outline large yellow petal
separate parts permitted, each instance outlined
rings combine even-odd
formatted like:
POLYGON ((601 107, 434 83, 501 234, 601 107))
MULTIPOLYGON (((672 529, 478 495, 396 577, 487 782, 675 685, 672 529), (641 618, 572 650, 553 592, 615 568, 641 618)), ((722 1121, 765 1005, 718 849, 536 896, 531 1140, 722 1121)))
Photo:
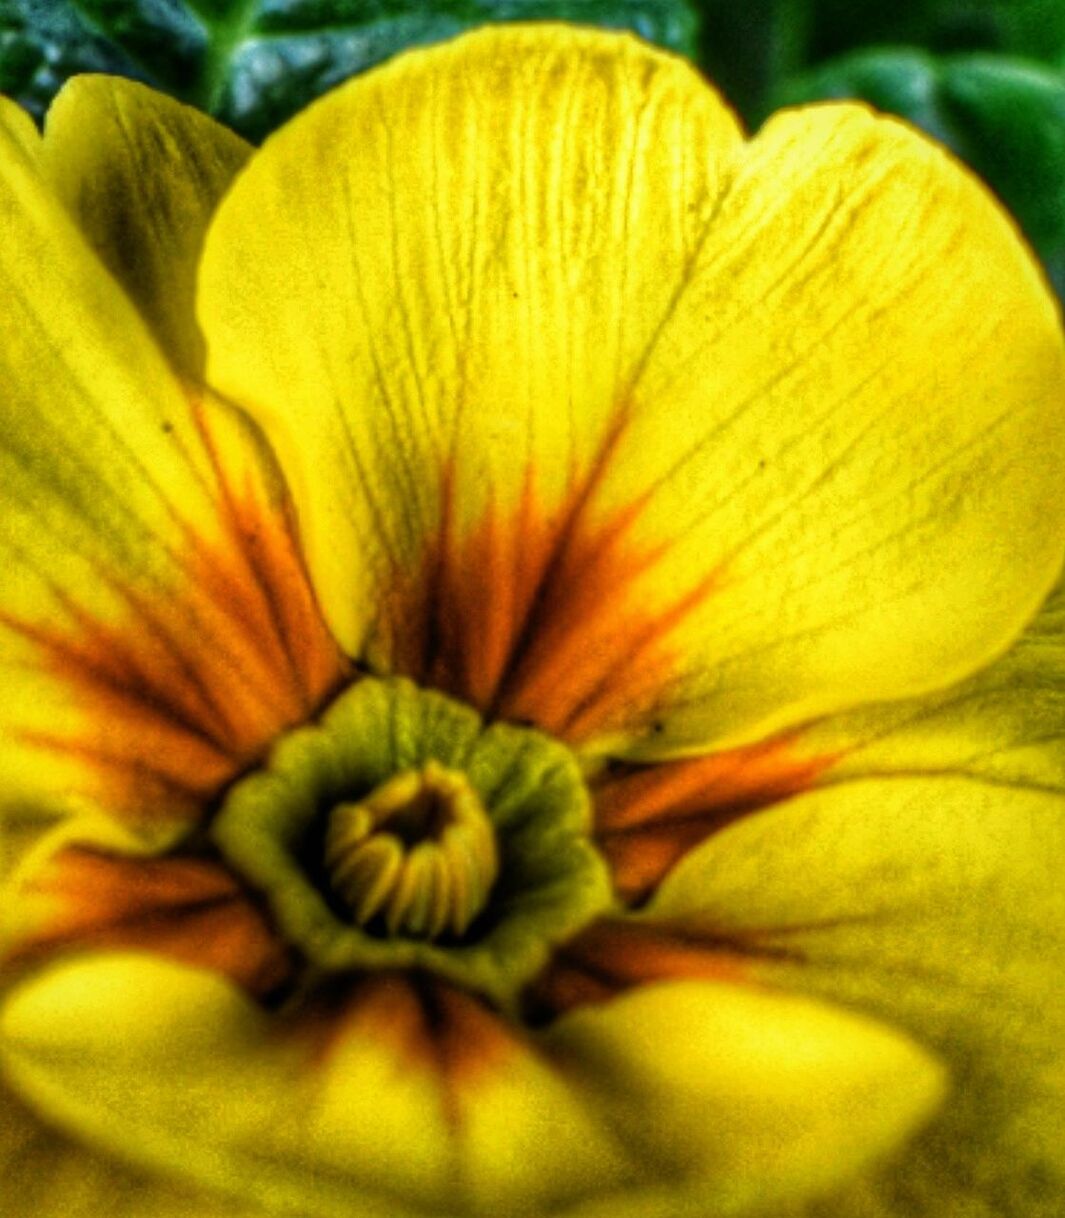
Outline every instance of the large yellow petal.
POLYGON ((181 386, 134 305, 101 264, 50 187, 25 127, 17 119, 0 125, 0 315, 0 566, 0 803, 9 810, 23 798, 92 796, 107 806, 160 824, 188 814, 289 722, 305 717, 338 676, 337 659, 312 599, 288 524, 284 494, 250 427, 234 414, 181 386))
POLYGON ((897 1165, 827 1202, 823 1212, 837 1218, 954 1214, 985 1218, 1054 1218, 1065 1199, 1065 1062, 1065 1014, 1060 999, 1065 979, 1065 809, 1061 795, 961 777, 898 777, 857 780, 809 793, 735 824, 693 852, 669 875, 640 921, 678 936, 691 954, 702 942, 707 961, 726 962, 734 975, 841 1002, 907 1030, 946 1060, 955 1084, 940 1116, 897 1165))
POLYGON ((536 611, 556 608, 551 571, 570 585, 595 573, 567 570, 561 545, 614 442, 622 418, 619 388, 662 325, 684 269, 702 245, 740 137, 732 115, 689 66, 624 38, 563 27, 490 29, 430 52, 412 52, 314 105, 258 152, 211 225, 201 274, 200 315, 209 342, 209 377, 263 422, 293 487, 312 572, 331 622, 346 646, 378 666, 434 679, 486 707, 498 699, 536 611))
POLYGON ((677 1209, 665 1190, 635 1197, 628 1212, 645 1216, 679 1213, 767 1213, 783 1201, 818 1196, 891 1155, 935 1110, 944 1092, 945 1076, 938 1062, 910 1039, 876 1023, 815 1002, 756 988, 693 981, 641 987, 602 1007, 587 1008, 562 1017, 544 1037, 588 1089, 592 1103, 631 1152, 682 1182, 677 1209))
POLYGON ((251 146, 203 113, 133 81, 106 76, 79 76, 66 83, 49 109, 42 148, 43 168, 51 186, 85 233, 94 250, 142 311, 166 352, 180 370, 197 378, 202 371, 204 351, 194 314, 195 273, 207 223, 225 189, 251 152, 251 146))
POLYGON ((313 576, 339 638, 378 669, 399 669, 592 748, 655 757, 752 739, 827 710, 938 688, 969 673, 1007 646, 1048 591, 1065 546, 1065 504, 1056 485, 1065 451, 1063 347, 1054 303, 1004 213, 970 174, 904 126, 847 104, 781 114, 745 145, 725 107, 688 66, 622 36, 544 26, 496 28, 396 60, 315 104, 265 144, 220 207, 206 244, 199 297, 212 381, 261 420, 293 486, 313 576))
POLYGON ((729 1213, 821 1191, 885 1156, 929 1116, 942 1093, 942 1071, 915 1043, 869 1021, 803 999, 704 983, 654 987, 565 1017, 532 1043, 469 997, 426 980, 379 975, 291 1024, 262 1012, 216 978, 140 956, 99 956, 58 964, 14 990, 0 1018, 0 1060, 21 1095, 59 1126, 136 1163, 187 1175, 285 1212, 325 1216, 609 1214, 629 1218, 700 1212, 729 1213))

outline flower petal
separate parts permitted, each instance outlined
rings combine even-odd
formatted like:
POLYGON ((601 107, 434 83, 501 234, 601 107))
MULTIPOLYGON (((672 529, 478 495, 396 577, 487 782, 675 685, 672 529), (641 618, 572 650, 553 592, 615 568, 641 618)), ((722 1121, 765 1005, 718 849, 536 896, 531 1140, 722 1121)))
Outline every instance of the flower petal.
POLYGON ((312 571, 333 627, 352 654, 364 652, 383 670, 439 669, 437 682, 485 707, 498 695, 538 602, 561 600, 545 580, 584 581, 590 572, 558 570, 567 518, 584 526, 581 507, 611 450, 624 407, 619 388, 661 326, 686 261, 695 256, 724 184, 724 166, 740 142, 736 120, 690 66, 625 37, 548 25, 490 28, 446 46, 404 55, 313 105, 258 152, 211 226, 201 274, 200 315, 209 344, 210 377, 264 423, 294 490, 312 571))
POLYGON ((128 1159, 210 1183, 284 1210, 317 1215, 437 1213, 482 1215, 554 1212, 650 1216, 684 1199, 735 1205, 820 1191, 893 1148, 936 1105, 942 1082, 938 1066, 911 1042, 865 1020, 801 999, 708 984, 655 987, 559 1021, 536 1047, 469 996, 432 982, 386 974, 366 979, 338 1005, 284 1027, 215 978, 145 957, 102 956, 56 966, 16 989, 3 1010, 3 1062, 20 1093, 52 1121, 128 1159))
POLYGON ((715 553, 722 577, 702 623, 705 664, 682 677, 666 697, 664 731, 642 751, 650 757, 706 740, 717 722, 757 739, 797 721, 806 711, 924 692, 955 680, 995 657, 1035 612, 1060 570, 1065 502, 1055 487, 1065 454, 1062 341, 1056 306, 1008 218, 974 176, 901 124, 844 104, 778 114, 755 137, 716 217, 712 260, 694 269, 685 294, 641 374, 640 393, 656 405, 635 416, 630 439, 641 466, 656 458, 663 470, 647 515, 678 536, 677 554, 715 553), (677 460, 676 435, 695 437, 677 460), (708 384, 717 402, 707 410, 708 384))
POLYGON ((72 841, 65 826, 54 849, 44 842, 5 897, 4 921, 13 929, 0 961, 5 966, 24 966, 63 952, 118 949, 146 951, 221 974, 259 998, 266 998, 291 978, 292 956, 248 891, 222 864, 206 857, 174 855, 158 858, 119 853, 98 843, 72 841))
POLYGON ((616 887, 628 900, 644 898, 691 848, 735 820, 816 785, 830 785, 865 776, 901 774, 965 774, 1001 783, 1065 792, 1065 654, 1065 584, 1059 584, 1039 614, 1005 655, 970 678, 943 691, 912 699, 876 704, 816 720, 757 745, 661 764, 612 767, 592 778, 599 848, 610 861, 616 887))
POLYGON ((1006 654, 978 674, 942 692, 895 703, 874 705, 813 722, 795 730, 787 747, 797 768, 810 764, 810 758, 820 758, 818 782, 829 784, 866 776, 900 774, 967 774, 993 782, 1065 792, 1065 630, 1065 585, 1060 583, 1035 619, 1006 654))
POLYGON ((42 148, 43 169, 53 189, 84 232, 95 251, 142 312, 165 351, 179 369, 198 378, 204 363, 204 345, 194 317, 195 276, 207 222, 225 189, 251 152, 251 146, 203 113, 133 81, 112 77, 85 75, 69 80, 49 109, 42 148))
POLYGON ((1062 1065, 1065 1019, 1060 1001, 1065 961, 1065 820, 1061 796, 960 777, 898 777, 850 782, 804 795, 731 826, 690 854, 665 881, 645 910, 648 922, 682 929, 689 948, 698 938, 746 977, 844 1003, 906 1030, 944 1057, 957 1084, 941 1115, 904 1160, 863 1189, 835 1198, 828 1212, 840 1218, 954 1212, 1001 1218, 1028 1218, 1059 1213, 1065 1192, 1065 1070, 1062 1065))
POLYGON ((450 989, 426 987, 389 974, 367 979, 353 995, 285 1027, 217 978, 144 957, 101 956, 51 968, 13 993, 3 1020, 4 1057, 18 1088, 53 1121, 133 1161, 192 1177, 283 1210, 319 1215, 400 1215, 418 1211, 509 1213, 594 1191, 625 1171, 610 1137, 567 1095, 565 1086, 480 1004, 450 989))
POLYGON ((905 127, 846 104, 779 115, 745 147, 725 107, 687 66, 622 36, 544 26, 495 28, 393 62, 320 100, 265 144, 220 207, 205 248, 199 305, 213 383, 251 410, 270 435, 293 487, 313 576, 330 620, 346 647, 383 671, 403 670, 513 719, 526 719, 585 748, 654 757, 748 741, 832 709, 939 688, 987 662, 1021 629, 1049 588, 1065 547, 1065 504, 1056 487, 1065 447, 1060 391, 1065 364, 1055 305, 1003 212, 970 174, 905 127))
POLYGON ((236 1218, 255 1218, 261 1211, 235 1207, 231 1199, 223 1200, 141 1173, 91 1151, 42 1125, 5 1086, 0 1085, 0 1186, 3 1190, 5 1218, 98 1218, 105 1213, 110 1218, 236 1218))
MULTIPOLYGON (((928 1118, 943 1094, 944 1076, 936 1060, 907 1038, 873 1022, 801 998, 707 981, 641 987, 602 1007, 573 1012, 555 1024, 544 1038, 594 1094, 598 1108, 623 1142, 692 1183, 688 1198, 701 1195, 704 1213, 761 1211, 781 1201, 820 1194, 887 1155, 928 1118)), ((646 1205, 647 1215, 673 1211, 646 1205)))
POLYGON ((250 426, 224 407, 179 384, 140 316, 93 253, 52 192, 24 134, 10 139, 6 122, 0 129, 0 204, 5 234, 0 253, 2 336, 0 340, 0 565, 0 789, 7 804, 23 798, 89 796, 118 812, 160 823, 187 816, 286 724, 304 717, 338 678, 339 662, 307 584, 291 532, 284 493, 250 426))

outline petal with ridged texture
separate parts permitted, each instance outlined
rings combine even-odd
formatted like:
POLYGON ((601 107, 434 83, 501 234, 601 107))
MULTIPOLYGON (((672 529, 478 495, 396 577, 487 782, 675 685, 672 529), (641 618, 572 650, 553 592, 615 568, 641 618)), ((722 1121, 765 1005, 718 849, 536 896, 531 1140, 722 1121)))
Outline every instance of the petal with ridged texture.
POLYGON ((142 312, 167 355, 179 370, 195 378, 202 374, 204 352, 194 313, 195 276, 206 226, 223 193, 253 149, 240 138, 202 113, 136 82, 114 77, 87 75, 72 78, 57 95, 48 112, 42 148, 42 166, 50 184, 101 259, 142 312))
MULTIPOLYGON (((222 403, 178 381, 133 301, 120 289, 53 191, 14 107, 0 128, 0 206, 5 236, 0 253, 3 325, 0 343, 0 523, 0 784, 11 825, 27 823, 27 801, 85 799, 158 829, 195 816, 220 783, 247 764, 284 725, 305 718, 337 680, 342 668, 305 577, 290 523, 285 490, 252 428, 222 403)), ((201 235, 205 217, 190 213, 189 222, 201 235)))
POLYGON ((622 36, 550 26, 491 28, 440 48, 408 54, 317 102, 263 145, 219 208, 205 247, 199 299, 212 383, 252 412, 269 434, 292 486, 313 578, 338 638, 378 670, 406 672, 509 718, 528 720, 585 749, 654 758, 756 739, 822 712, 945 686, 989 661, 1019 632, 1048 591, 1065 547, 1065 504, 1056 487, 1065 447, 1059 388, 1065 367, 1055 304, 1005 214, 973 176, 912 130, 848 104, 780 114, 746 145, 725 106, 689 66, 622 36))

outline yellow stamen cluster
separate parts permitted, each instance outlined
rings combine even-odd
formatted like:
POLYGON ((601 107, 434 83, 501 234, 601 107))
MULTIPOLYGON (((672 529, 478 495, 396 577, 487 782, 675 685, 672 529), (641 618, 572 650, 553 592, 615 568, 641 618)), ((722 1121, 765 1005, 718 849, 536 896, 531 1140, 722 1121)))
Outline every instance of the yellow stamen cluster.
POLYGON ((400 772, 358 802, 340 803, 331 810, 325 845, 325 863, 334 892, 343 900, 356 924, 365 927, 376 920, 390 934, 433 940, 444 934, 462 935, 483 907, 500 870, 495 832, 479 797, 465 776, 430 760, 422 769, 400 772))

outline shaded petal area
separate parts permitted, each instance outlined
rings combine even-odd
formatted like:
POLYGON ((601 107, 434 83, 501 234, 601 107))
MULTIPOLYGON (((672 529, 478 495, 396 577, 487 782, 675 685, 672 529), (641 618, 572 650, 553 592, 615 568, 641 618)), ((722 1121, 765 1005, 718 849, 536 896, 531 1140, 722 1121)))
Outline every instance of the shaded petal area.
MULTIPOLYGON (((6 235, 0 257, 4 328, 0 362, 5 388, 0 410, 0 550, 5 576, 0 596, 0 778, 6 803, 92 798, 127 819, 160 829, 200 813, 205 797, 247 764, 281 728, 306 716, 336 683, 343 666, 319 615, 291 529, 285 492, 253 428, 224 405, 178 381, 135 306, 103 266, 52 190, 25 132, 9 139, 7 123, 0 131, 0 202, 6 235)), ((186 217, 202 234, 205 212, 186 217)))
POLYGON ((199 300, 212 382, 264 425, 293 489, 310 566, 328 618, 347 650, 380 671, 408 671, 509 719, 528 720, 586 750, 653 759, 750 742, 832 709, 943 687, 998 654, 1034 612, 1061 561, 1065 510, 1056 488, 1065 439, 1057 387, 1065 371, 1056 308, 1006 217, 972 176, 903 126, 849 105, 779 115, 746 145, 726 108, 688 66, 623 37, 560 27, 496 28, 391 63, 320 100, 265 144, 220 206, 205 248, 199 300))
POLYGON ((197 380, 202 376, 205 351, 194 315, 195 276, 207 223, 225 189, 253 150, 249 144, 204 114, 136 82, 115 77, 86 75, 73 78, 62 88, 49 109, 41 150, 42 166, 48 182, 86 236, 94 251, 141 311, 163 349, 179 371, 197 380))
POLYGON ((53 1122, 125 1157, 285 1209, 315 1215, 444 1213, 532 1215, 547 1210, 575 1215, 688 1213, 692 1203, 732 1207, 815 1193, 891 1150, 932 1111, 943 1087, 940 1068, 911 1042, 868 1021, 800 999, 705 983, 653 987, 561 1019, 536 1044, 468 996, 424 977, 378 974, 290 1019, 266 1015, 219 978, 141 956, 107 955, 57 965, 20 985, 7 999, 0 1022, 3 1067, 21 1094, 53 1122))
POLYGON ((824 1211, 840 1218, 955 1212, 998 1218, 1048 1218, 1059 1210, 1065 1183, 1062 1119, 1065 1084, 1059 1055, 1065 1032, 1062 1010, 1065 832, 1060 795, 955 776, 900 777, 856 780, 808 793, 734 824, 696 849, 667 877, 643 914, 649 923, 683 929, 689 943, 702 939, 709 952, 726 952, 747 979, 844 1003, 908 1031, 946 1060, 955 1083, 941 1114, 899 1166, 834 1197, 824 1211))
POLYGON ((75 1142, 43 1125, 6 1086, 0 1086, 0 1178, 3 1182, 6 1218, 41 1218, 45 1215, 66 1218, 98 1218, 102 1213, 114 1218, 191 1218, 263 1218, 264 1211, 237 1204, 233 1199, 204 1193, 131 1168, 75 1142))
POLYGON ((730 939, 690 931, 682 922, 674 924, 661 920, 650 921, 631 918, 604 918, 581 932, 555 952, 550 965, 524 994, 528 1016, 536 1023, 547 1022, 574 1008, 603 1003, 632 988, 659 981, 699 979, 732 982, 749 980, 746 967, 747 957, 730 939))

